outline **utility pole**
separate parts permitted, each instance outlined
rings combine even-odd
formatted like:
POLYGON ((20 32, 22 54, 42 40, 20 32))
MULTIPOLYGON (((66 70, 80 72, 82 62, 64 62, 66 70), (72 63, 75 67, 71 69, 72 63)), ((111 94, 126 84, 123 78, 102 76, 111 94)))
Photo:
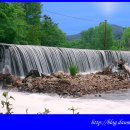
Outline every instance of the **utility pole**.
POLYGON ((105 24, 104 27, 105 25, 104 30, 104 50, 106 50, 107 40, 107 20, 105 20, 105 24))

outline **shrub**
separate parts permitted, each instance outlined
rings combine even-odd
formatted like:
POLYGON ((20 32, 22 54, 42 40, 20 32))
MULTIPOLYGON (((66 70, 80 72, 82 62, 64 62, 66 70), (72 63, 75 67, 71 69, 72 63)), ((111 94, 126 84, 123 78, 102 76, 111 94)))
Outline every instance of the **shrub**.
POLYGON ((13 105, 11 104, 10 103, 10 99, 16 100, 13 98, 13 97, 8 95, 8 92, 3 92, 3 97, 6 99, 1 101, 2 107, 3 108, 7 109, 6 110, 6 113, 4 114, 12 114, 13 113, 12 110, 14 108, 10 107, 13 105))
POLYGON ((49 114, 50 112, 50 110, 46 108, 45 107, 44 112, 40 112, 36 114, 49 114))
POLYGON ((79 114, 79 112, 76 112, 77 109, 73 107, 72 108, 68 108, 68 110, 72 111, 73 114, 79 114))
POLYGON ((78 70, 77 66, 75 65, 70 65, 69 70, 71 76, 75 76, 77 74, 78 70))

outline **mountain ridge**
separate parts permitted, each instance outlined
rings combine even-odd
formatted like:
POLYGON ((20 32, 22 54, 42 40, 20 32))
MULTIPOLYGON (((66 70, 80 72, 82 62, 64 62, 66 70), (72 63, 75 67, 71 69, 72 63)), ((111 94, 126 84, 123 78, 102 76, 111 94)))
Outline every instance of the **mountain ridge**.
MULTIPOLYGON (((121 39, 123 34, 123 32, 125 28, 119 25, 113 24, 109 24, 112 28, 113 35, 115 40, 121 39)), ((82 39, 81 38, 81 32, 76 34, 70 35, 66 35, 67 40, 70 41, 74 41, 82 39)))

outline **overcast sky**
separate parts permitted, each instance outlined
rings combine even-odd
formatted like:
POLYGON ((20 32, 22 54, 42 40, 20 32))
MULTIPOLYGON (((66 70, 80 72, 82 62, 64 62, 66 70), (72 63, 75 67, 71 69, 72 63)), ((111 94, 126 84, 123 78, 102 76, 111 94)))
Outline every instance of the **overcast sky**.
POLYGON ((106 18, 108 21, 108 23, 110 23, 118 25, 125 27, 130 26, 130 2, 43 2, 43 14, 47 14, 47 15, 51 16, 52 20, 56 23, 58 23, 59 28, 64 32, 67 34, 75 34, 79 33, 83 30, 85 30, 91 27, 98 25, 100 22, 105 20, 106 18))

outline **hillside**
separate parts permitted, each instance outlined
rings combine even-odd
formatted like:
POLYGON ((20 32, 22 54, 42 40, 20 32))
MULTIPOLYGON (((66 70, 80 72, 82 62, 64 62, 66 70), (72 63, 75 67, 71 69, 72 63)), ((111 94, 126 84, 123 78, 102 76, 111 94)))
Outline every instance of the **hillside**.
MULTIPOLYGON (((112 28, 113 34, 115 40, 121 39, 121 38, 123 34, 124 27, 113 24, 110 24, 112 28)), ((66 37, 68 41, 70 41, 79 40, 81 37, 81 33, 77 33, 79 34, 69 35, 66 36, 66 37)))
POLYGON ((68 35, 66 36, 68 41, 80 40, 79 39, 81 38, 81 34, 79 32, 78 34, 70 35, 68 35))
POLYGON ((121 39, 121 38, 123 34, 124 27, 112 24, 111 25, 114 37, 115 40, 121 39))

